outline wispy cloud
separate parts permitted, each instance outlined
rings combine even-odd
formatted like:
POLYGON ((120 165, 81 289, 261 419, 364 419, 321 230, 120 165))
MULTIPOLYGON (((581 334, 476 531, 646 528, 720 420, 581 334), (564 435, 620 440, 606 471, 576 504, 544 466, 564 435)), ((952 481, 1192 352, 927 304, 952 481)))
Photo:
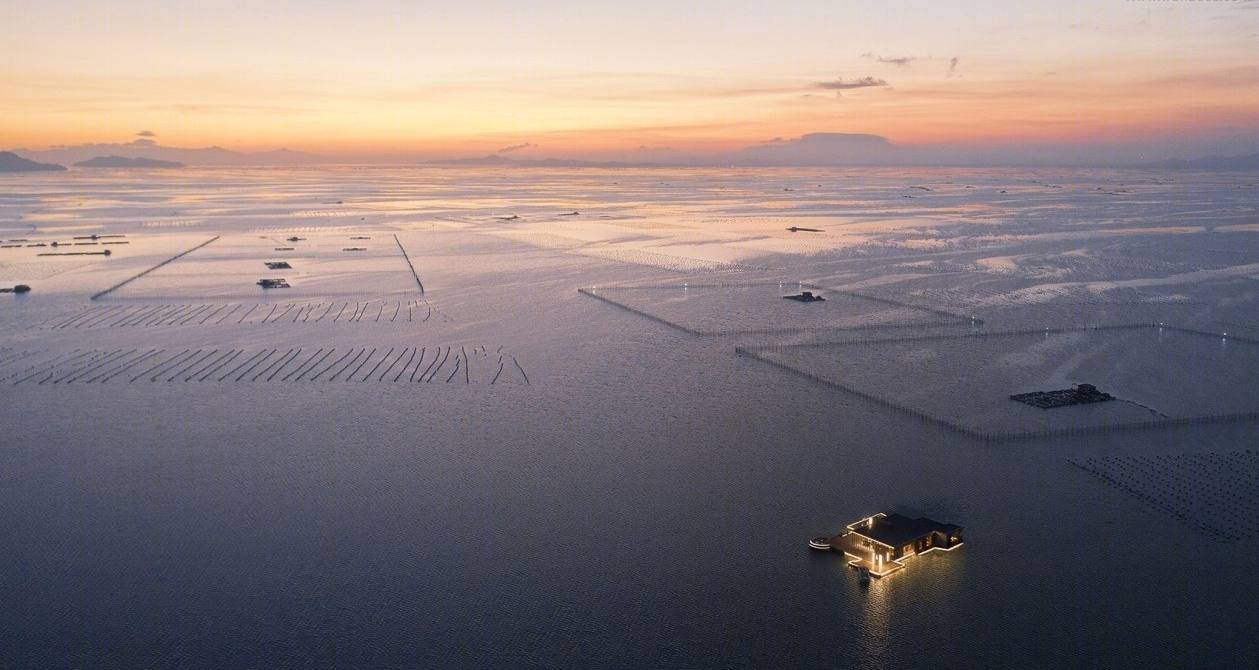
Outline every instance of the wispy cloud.
POLYGON ((898 67, 907 67, 910 63, 918 58, 911 56, 883 56, 869 52, 861 54, 862 58, 870 59, 880 63, 892 64, 898 67))
POLYGON ((527 142, 525 143, 505 147, 500 149, 495 152, 497 154, 501 154, 508 153, 530 148, 535 148, 539 145, 527 142))
POLYGON ((143 130, 136 133, 136 137, 155 137, 155 132, 148 130, 143 130))
POLYGON ((950 59, 950 63, 946 75, 950 77, 954 75, 957 66, 959 61, 958 57, 955 56, 950 59))
POLYGON ((177 104, 165 104, 151 105, 146 108, 154 111, 173 112, 184 114, 282 114, 293 115, 310 113, 312 110, 305 108, 276 105, 225 104, 215 103, 179 103, 177 104))
POLYGON ((889 85, 885 80, 870 76, 854 79, 856 80, 845 81, 841 78, 836 80, 817 83, 817 87, 829 90, 845 90, 872 87, 880 87, 889 85))

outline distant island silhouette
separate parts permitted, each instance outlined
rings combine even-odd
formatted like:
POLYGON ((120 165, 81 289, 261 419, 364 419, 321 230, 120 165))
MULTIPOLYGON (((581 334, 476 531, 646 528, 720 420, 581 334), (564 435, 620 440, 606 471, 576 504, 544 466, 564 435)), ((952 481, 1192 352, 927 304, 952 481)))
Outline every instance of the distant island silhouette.
POLYGON ((63 166, 54 164, 41 163, 26 159, 11 152, 4 151, 0 151, 0 172, 25 172, 48 171, 63 171, 67 169, 63 166))
POLYGON ((1192 160, 1178 159, 1170 159, 1153 163, 1150 167, 1173 169, 1229 170, 1252 170, 1259 169, 1259 152, 1254 154, 1233 156, 1211 155, 1192 160))
MULTIPOLYGON (((56 146, 40 151, 13 149, 14 153, 25 158, 68 165, 97 160, 103 157, 141 158, 145 160, 175 162, 187 167, 243 167, 324 164, 341 160, 312 154, 284 149, 254 153, 243 153, 215 146, 202 148, 185 148, 161 146, 150 140, 140 139, 129 143, 87 144, 72 146, 56 146)), ((143 167, 137 165, 117 167, 143 167)))
POLYGON ((138 157, 131 158, 114 155, 109 156, 100 156, 74 163, 75 167, 98 168, 120 168, 163 169, 184 168, 184 163, 138 157))
MULTIPOLYGON (((1171 158, 1154 160, 1155 148, 1132 145, 1120 153, 1100 145, 1070 144, 1037 146, 929 145, 899 144, 877 134, 817 132, 789 138, 777 138, 742 148, 711 154, 690 154, 667 148, 630 150, 600 158, 531 157, 500 152, 477 156, 430 158, 412 155, 365 156, 321 155, 283 149, 253 153, 238 152, 220 147, 185 148, 161 146, 146 137, 126 143, 56 146, 40 151, 14 149, 7 160, 22 159, 82 167, 133 168, 302 166, 339 164, 420 165, 465 167, 606 168, 672 166, 682 167, 1099 167, 1131 169, 1259 170, 1259 152, 1246 155, 1200 155, 1207 147, 1181 148, 1180 153, 1198 158, 1171 158)), ((1238 149, 1253 150, 1252 146, 1241 144, 1238 149)), ((16 171, 7 165, 0 170, 16 171)))

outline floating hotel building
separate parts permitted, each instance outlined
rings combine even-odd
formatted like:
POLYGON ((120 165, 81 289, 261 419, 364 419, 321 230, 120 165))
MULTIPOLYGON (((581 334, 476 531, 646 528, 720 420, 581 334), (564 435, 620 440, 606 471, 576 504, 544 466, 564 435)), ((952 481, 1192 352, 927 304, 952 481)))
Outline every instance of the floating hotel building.
POLYGON ((845 532, 832 538, 826 543, 812 542, 811 546, 821 549, 825 543, 830 550, 842 552, 850 558, 849 564, 855 568, 867 568, 872 576, 881 577, 905 567, 904 561, 909 557, 937 550, 950 551, 962 545, 962 527, 952 524, 946 524, 922 517, 914 519, 898 514, 878 513, 847 526, 845 532))

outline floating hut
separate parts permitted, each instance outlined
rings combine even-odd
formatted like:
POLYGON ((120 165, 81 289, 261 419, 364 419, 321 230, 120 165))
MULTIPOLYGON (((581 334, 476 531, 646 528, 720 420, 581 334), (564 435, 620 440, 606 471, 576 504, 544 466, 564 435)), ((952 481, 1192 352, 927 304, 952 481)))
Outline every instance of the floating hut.
MULTIPOLYGON (((826 543, 831 551, 843 552, 849 559, 848 563, 855 569, 867 568, 872 576, 881 577, 904 568, 906 558, 935 551, 952 551, 962 545, 962 528, 954 524, 945 524, 923 517, 911 518, 898 514, 877 513, 847 526, 845 532, 829 539, 826 543)), ((816 538, 810 541, 811 548, 822 550, 822 538, 816 538)))

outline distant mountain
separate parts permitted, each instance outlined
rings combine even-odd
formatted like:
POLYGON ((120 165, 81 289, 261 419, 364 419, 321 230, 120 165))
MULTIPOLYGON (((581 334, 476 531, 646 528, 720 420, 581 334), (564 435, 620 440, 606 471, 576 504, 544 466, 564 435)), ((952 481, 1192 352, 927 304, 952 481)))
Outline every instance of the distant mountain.
POLYGON ((591 161, 567 159, 514 159, 495 154, 490 156, 433 161, 429 164, 450 165, 536 167, 626 167, 678 165, 689 166, 740 166, 749 167, 772 166, 868 166, 931 163, 942 159, 933 152, 897 146, 879 135, 838 133, 812 133, 796 138, 765 143, 731 152, 719 154, 684 156, 668 152, 666 156, 650 161, 591 161))
POLYGON ((186 166, 260 166, 283 166, 316 164, 330 162, 327 158, 317 155, 283 149, 252 154, 233 151, 215 146, 203 148, 182 148, 161 146, 150 140, 141 139, 125 144, 91 144, 54 147, 44 151, 17 149, 13 151, 28 159, 50 161, 65 164, 73 164, 99 157, 139 158, 180 163, 186 166))
POLYGON ((495 154, 481 157, 474 157, 443 159, 432 160, 427 162, 428 164, 439 165, 468 165, 472 166, 491 165, 499 165, 504 166, 519 165, 528 161, 519 161, 495 154))
POLYGON ((21 157, 14 153, 5 151, 0 151, 0 172, 23 172, 46 171, 62 171, 67 170, 63 165, 40 163, 21 157))
POLYGON ((97 157, 73 164, 77 167, 96 168, 163 169, 180 168, 186 167, 183 163, 145 158, 129 158, 112 155, 104 157, 97 157))
POLYGON ((832 133, 810 133, 794 139, 762 144, 727 154, 709 157, 709 161, 719 164, 751 166, 773 165, 796 166, 849 165, 886 165, 913 161, 916 157, 881 136, 866 134, 832 133))
POLYGON ((1194 160, 1176 159, 1170 159, 1150 164, 1147 167, 1174 169, 1230 170, 1252 170, 1259 169, 1259 153, 1246 155, 1234 156, 1211 155, 1194 160))
POLYGON ((490 156, 444 159, 440 159, 424 162, 427 165, 470 166, 534 167, 555 168, 577 168, 592 167, 599 168, 622 167, 640 167, 658 165, 658 163, 634 163, 611 161, 591 161, 572 159, 558 159, 554 158, 538 159, 514 159, 495 154, 490 156))

